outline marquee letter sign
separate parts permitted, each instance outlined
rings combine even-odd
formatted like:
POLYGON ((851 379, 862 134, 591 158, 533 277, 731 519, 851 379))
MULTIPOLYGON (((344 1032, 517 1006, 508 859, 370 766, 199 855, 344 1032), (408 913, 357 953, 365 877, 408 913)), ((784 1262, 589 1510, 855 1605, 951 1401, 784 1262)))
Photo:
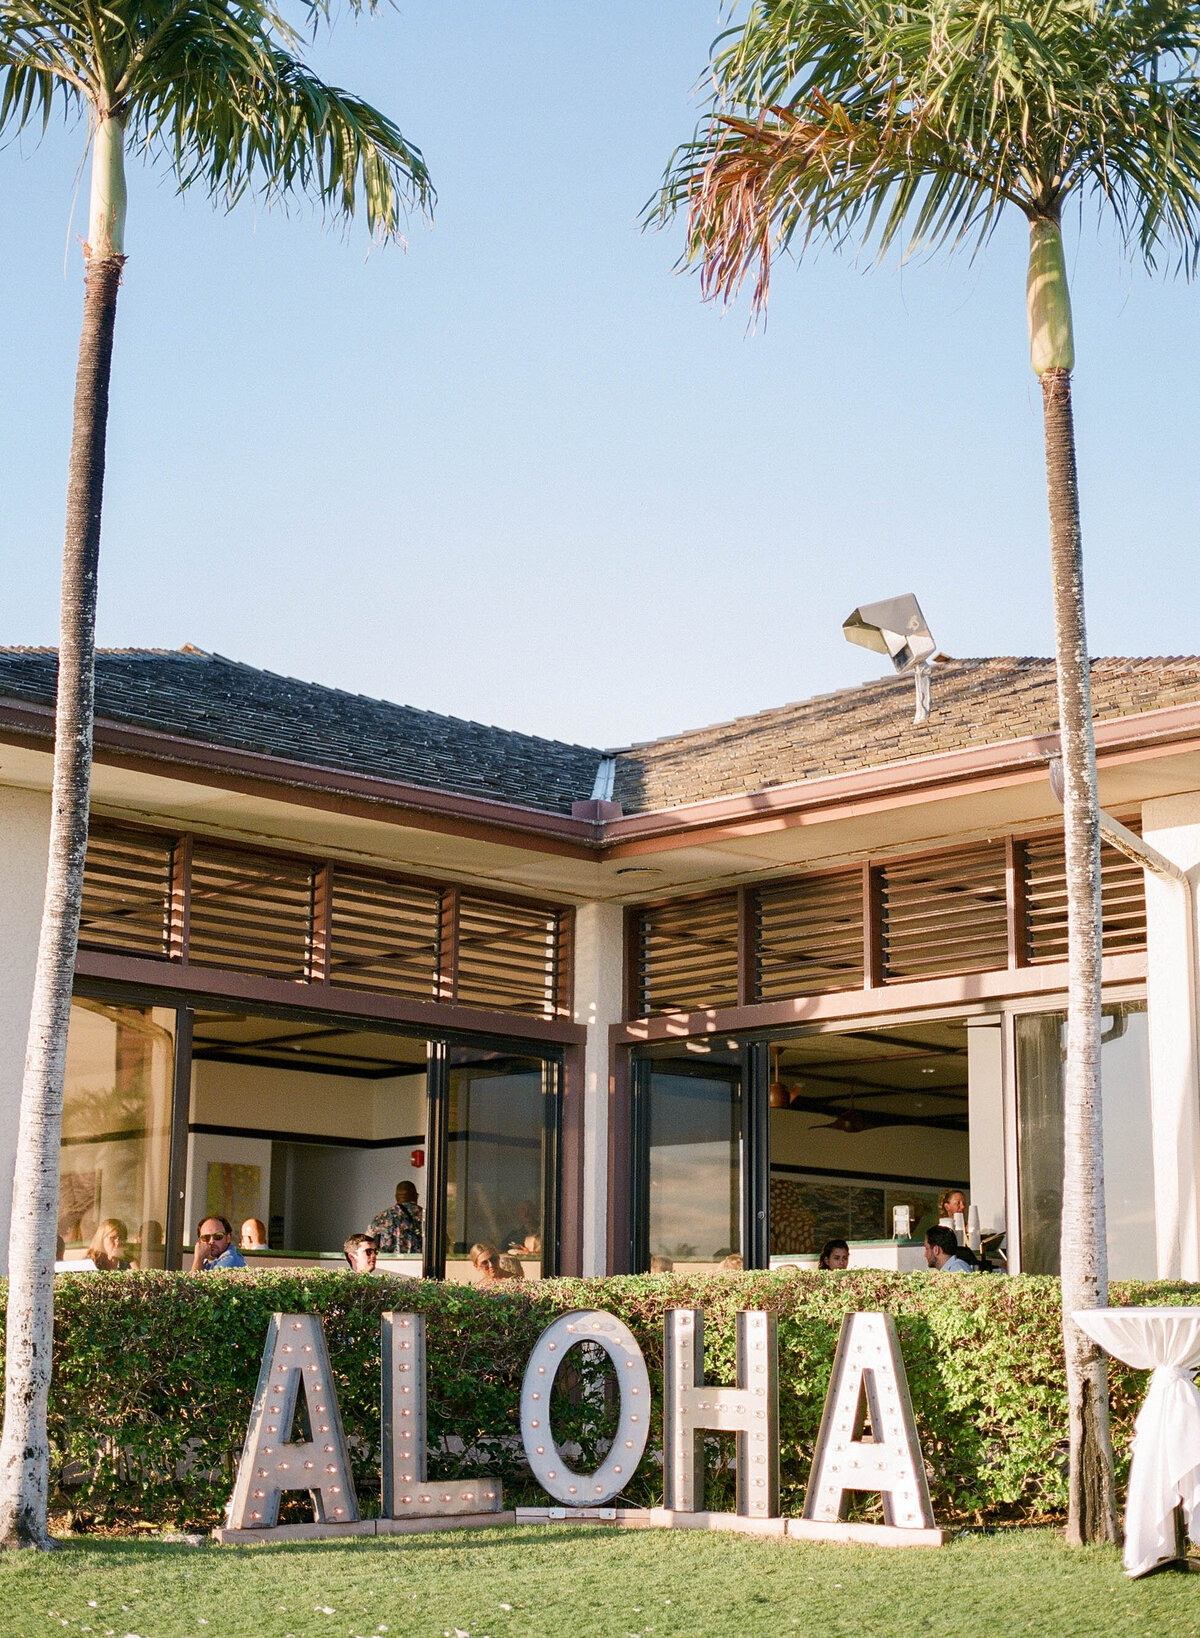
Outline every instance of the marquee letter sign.
POLYGON ((384 1518, 447 1516, 499 1512, 504 1504, 501 1482, 483 1478, 428 1483, 427 1474, 425 1317, 416 1314, 385 1312, 381 1317, 382 1389, 382 1509, 384 1518))
POLYGON ((737 1388, 704 1386, 703 1310, 668 1310, 664 1322, 664 1507, 677 1512, 703 1511, 704 1474, 703 1437, 704 1430, 736 1432, 736 1512, 744 1518, 770 1518, 779 1515, 779 1489, 777 1340, 774 1316, 761 1311, 737 1313, 737 1388))
POLYGON ((335 1388, 332 1382, 322 1322, 318 1316, 275 1314, 271 1317, 245 1443, 226 1520, 232 1529, 267 1529, 276 1525, 283 1491, 309 1490, 318 1523, 344 1524, 358 1520, 358 1510, 335 1388), (303 1389, 311 1437, 303 1443, 290 1442, 299 1393, 303 1389))
POLYGON ((617 1316, 601 1311, 579 1311, 559 1317, 542 1333, 531 1354, 524 1375, 520 1405, 521 1432, 526 1456, 535 1478, 552 1497, 565 1506, 603 1506, 627 1486, 641 1460, 649 1433, 650 1385, 643 1355, 631 1331, 617 1316), (565 1464, 551 1432, 550 1397, 557 1372, 570 1348, 581 1342, 593 1342, 605 1351, 615 1368, 620 1400, 619 1427, 605 1463, 590 1475, 577 1474, 565 1464))
MULTIPOLYGON (((607 1508, 632 1481, 647 1446, 652 1395, 645 1361, 631 1329, 613 1313, 593 1310, 562 1314, 542 1332, 527 1362, 520 1397, 520 1432, 531 1473, 559 1507, 516 1510, 515 1517, 562 1517, 566 1508, 621 1524, 732 1529, 802 1538, 884 1540, 891 1545, 939 1545, 895 1322, 885 1313, 848 1314, 842 1324, 802 1518, 779 1517, 779 1394, 776 1321, 770 1313, 746 1310, 736 1315, 737 1387, 705 1384, 703 1310, 674 1309, 664 1315, 663 1508, 607 1508), (551 1398, 559 1370, 573 1347, 588 1342, 603 1350, 615 1371, 619 1393, 618 1428, 607 1457, 593 1473, 579 1474, 564 1461, 551 1427, 551 1398), (710 1431, 736 1434, 736 1514, 704 1512, 704 1434, 710 1431), (852 1491, 881 1494, 885 1525, 844 1521, 852 1491)), ((430 1481, 427 1468, 426 1327, 420 1314, 388 1312, 381 1315, 382 1519, 360 1521, 345 1438, 320 1317, 275 1313, 271 1319, 243 1450, 220 1541, 246 1541, 276 1529, 283 1492, 308 1490, 317 1525, 287 1526, 290 1534, 395 1533, 410 1519, 414 1530, 515 1520, 503 1511, 503 1485, 490 1477, 430 1481), (309 1430, 307 1438, 292 1440, 301 1392, 309 1430)))
POLYGON ((855 1312, 843 1320, 802 1517, 814 1523, 833 1523, 845 1517, 852 1491, 881 1492, 886 1526, 933 1530, 934 1518, 897 1333, 891 1314, 855 1312), (865 1422, 870 1421, 871 1439, 862 1438, 865 1422))

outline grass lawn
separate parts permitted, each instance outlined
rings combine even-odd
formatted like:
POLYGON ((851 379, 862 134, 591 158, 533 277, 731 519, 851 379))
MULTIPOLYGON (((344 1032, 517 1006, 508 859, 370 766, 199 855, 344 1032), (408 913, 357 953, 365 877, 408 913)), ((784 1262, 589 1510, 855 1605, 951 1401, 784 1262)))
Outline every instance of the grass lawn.
POLYGON ((696 1532, 622 1531, 564 1525, 242 1549, 179 1546, 144 1540, 73 1541, 58 1553, 0 1555, 0 1635, 17 1638, 69 1632, 114 1638, 445 1638, 767 1638, 807 1635, 894 1638, 1000 1638, 1029 1633, 1055 1638, 1200 1637, 1200 1577, 1169 1573, 1130 1583, 1113 1549, 1069 1550, 1049 1531, 1017 1531, 962 1539, 941 1550, 895 1550, 765 1541, 696 1532))

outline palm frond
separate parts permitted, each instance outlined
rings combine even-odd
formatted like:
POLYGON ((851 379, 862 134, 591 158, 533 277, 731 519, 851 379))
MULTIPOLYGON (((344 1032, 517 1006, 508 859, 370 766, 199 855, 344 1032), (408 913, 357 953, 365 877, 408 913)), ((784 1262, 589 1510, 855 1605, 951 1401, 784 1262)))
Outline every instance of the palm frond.
MULTIPOLYGON (((132 138, 170 167, 182 189, 200 186, 228 205, 252 191, 268 202, 306 196, 333 217, 348 220, 362 210, 373 233, 385 239, 397 236, 406 209, 431 210, 435 195, 423 156, 391 119, 364 100, 321 79, 304 62, 303 41, 272 0, 6 0, 0 11, 0 131, 51 118, 54 85, 95 119, 107 114, 120 118, 132 138)), ((311 18, 327 17, 333 0, 305 0, 311 18)), ((352 11, 373 10, 378 0, 345 0, 352 11)))
POLYGON ((699 267, 705 296, 731 299, 754 271, 752 303, 766 302, 773 259, 787 249, 800 256, 817 238, 839 246, 852 238, 882 255, 897 246, 906 254, 985 242, 1005 205, 1056 218, 1072 191, 1093 196, 1150 264, 1167 247, 1187 272, 1200 263, 1200 7, 1176 0, 753 0, 746 22, 713 45, 711 109, 692 140, 675 153, 647 219, 656 225, 686 215, 685 263, 699 267))

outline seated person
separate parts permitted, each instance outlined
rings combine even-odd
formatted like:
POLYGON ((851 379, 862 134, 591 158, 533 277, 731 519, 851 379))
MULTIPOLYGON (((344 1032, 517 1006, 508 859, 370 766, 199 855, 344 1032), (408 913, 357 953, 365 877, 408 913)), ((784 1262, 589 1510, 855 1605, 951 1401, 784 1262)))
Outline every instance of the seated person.
POLYGON ((143 1269, 164 1267, 164 1241, 162 1224, 155 1220, 147 1220, 142 1223, 137 1244, 137 1256, 135 1265, 143 1269))
POLYGON ((377 1214, 368 1225, 368 1232, 374 1236, 378 1251, 385 1255, 405 1255, 420 1254, 423 1249, 423 1211, 418 1201, 417 1190, 411 1181, 406 1180, 396 1184, 395 1205, 377 1214))
POLYGON ((206 1216, 198 1224, 195 1247, 190 1271, 194 1273, 245 1268, 245 1261, 240 1252, 233 1244, 232 1227, 229 1221, 222 1216, 206 1216))
POLYGON ((664 1255, 651 1256, 649 1272, 653 1274, 671 1273, 674 1269, 673 1259, 664 1255))
POLYGON ((374 1237, 369 1234, 358 1233, 350 1235, 345 1241, 343 1249, 351 1271, 358 1273, 373 1274, 376 1268, 377 1245, 374 1237))
POLYGON ((926 1231, 924 1243, 924 1254, 927 1265, 933 1271, 966 1274, 975 1272, 974 1264, 963 1256, 963 1249, 959 1245, 954 1230, 943 1225, 935 1225, 926 1231))
POLYGON ((87 1255, 97 1270, 106 1271, 127 1270, 132 1265, 127 1250, 127 1227, 123 1221, 110 1218, 99 1222, 88 1248, 87 1255))
POLYGON ((846 1270, 849 1266, 849 1245, 844 1239, 833 1238, 825 1242, 819 1257, 818 1268, 825 1271, 846 1270))
POLYGON ((501 1255, 497 1247, 489 1242, 478 1242, 470 1248, 469 1259, 479 1273, 479 1278, 476 1283, 480 1290, 493 1290, 499 1283, 515 1278, 512 1274, 504 1269, 501 1255))
POLYGON ((249 1218, 242 1222, 240 1236, 240 1250, 245 1251, 264 1251, 268 1250, 266 1228, 263 1222, 256 1218, 249 1218))
POLYGON ((741 1272, 744 1268, 744 1261, 742 1255, 738 1253, 731 1253, 724 1257, 720 1264, 720 1272, 741 1272))

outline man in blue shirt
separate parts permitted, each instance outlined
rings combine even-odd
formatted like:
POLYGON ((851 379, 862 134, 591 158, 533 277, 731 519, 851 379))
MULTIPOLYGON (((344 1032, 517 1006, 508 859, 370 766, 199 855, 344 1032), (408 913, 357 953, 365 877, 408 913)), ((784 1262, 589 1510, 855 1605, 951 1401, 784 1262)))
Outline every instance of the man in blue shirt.
POLYGON ((223 1217, 208 1216, 201 1220, 198 1226, 191 1271, 195 1273, 226 1269, 246 1268, 246 1263, 240 1252, 232 1243, 232 1228, 230 1222, 223 1217))
POLYGON ((933 1271, 967 1274, 975 1272, 973 1265, 960 1255, 961 1249, 953 1230, 937 1224, 925 1232, 924 1253, 927 1265, 933 1271))

